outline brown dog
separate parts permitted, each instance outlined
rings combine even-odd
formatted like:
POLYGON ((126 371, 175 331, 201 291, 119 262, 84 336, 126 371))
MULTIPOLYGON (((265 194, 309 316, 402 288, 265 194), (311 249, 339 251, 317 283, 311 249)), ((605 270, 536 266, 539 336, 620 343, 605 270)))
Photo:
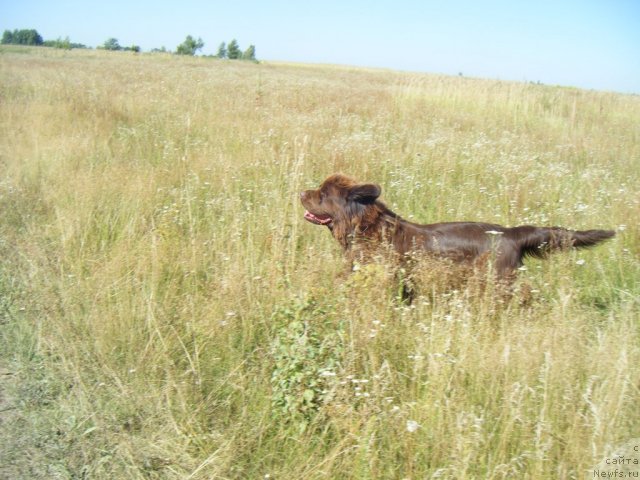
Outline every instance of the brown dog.
POLYGON ((301 202, 306 209, 305 219, 312 223, 327 226, 336 240, 341 244, 351 261, 364 260, 368 256, 384 247, 397 253, 403 259, 421 251, 431 257, 444 258, 456 262, 473 264, 482 259, 491 259, 493 268, 499 279, 508 281, 514 277, 525 256, 544 258, 548 253, 572 247, 579 248, 589 247, 614 236, 616 232, 609 230, 574 231, 559 227, 520 226, 509 228, 494 224, 474 222, 451 222, 422 225, 406 221, 390 210, 378 199, 382 189, 376 184, 360 184, 340 173, 327 178, 317 190, 307 190, 300 193, 301 202))

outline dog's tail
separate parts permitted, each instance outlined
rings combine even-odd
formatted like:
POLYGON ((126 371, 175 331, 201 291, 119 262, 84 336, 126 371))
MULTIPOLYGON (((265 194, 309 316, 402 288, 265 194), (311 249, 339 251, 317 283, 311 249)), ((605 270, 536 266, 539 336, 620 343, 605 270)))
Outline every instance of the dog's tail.
POLYGON ((587 248, 595 245, 615 236, 615 231, 609 230, 596 230, 574 231, 559 227, 538 227, 524 226, 511 229, 513 233, 512 239, 516 242, 520 249, 520 258, 527 256, 542 258, 555 251, 565 250, 571 248, 587 248))

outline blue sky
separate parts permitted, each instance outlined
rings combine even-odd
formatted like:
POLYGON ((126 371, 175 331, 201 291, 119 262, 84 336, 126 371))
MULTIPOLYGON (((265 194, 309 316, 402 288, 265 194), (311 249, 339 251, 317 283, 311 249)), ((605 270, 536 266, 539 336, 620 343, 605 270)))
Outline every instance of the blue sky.
POLYGON ((35 28, 46 40, 69 36, 72 41, 94 46, 101 45, 107 38, 116 37, 123 46, 135 44, 147 50, 164 46, 172 51, 189 34, 205 41, 204 53, 215 53, 220 42, 236 38, 243 49, 254 43, 258 59, 381 67, 390 69, 536 82, 640 94, 640 0, 477 0, 386 0, 260 1, 132 0, 88 1, 0 0, 0 29, 35 28))

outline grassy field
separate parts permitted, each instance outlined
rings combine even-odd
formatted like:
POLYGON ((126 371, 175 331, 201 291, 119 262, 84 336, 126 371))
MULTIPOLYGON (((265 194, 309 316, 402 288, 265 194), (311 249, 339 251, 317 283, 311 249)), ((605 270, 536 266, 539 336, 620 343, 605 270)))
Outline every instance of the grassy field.
POLYGON ((616 447, 640 435, 640 97, 520 83, 326 66, 246 63, 157 55, 3 48, 0 54, 0 478, 183 479, 594 479, 593 468, 616 447), (424 223, 452 220, 618 229, 617 238, 592 250, 559 254, 546 261, 530 260, 520 277, 535 293, 530 304, 500 304, 490 297, 437 289, 406 307, 393 299, 397 287, 383 264, 346 278, 341 250, 325 229, 305 222, 297 193, 337 171, 382 185, 384 202, 407 219, 424 223))

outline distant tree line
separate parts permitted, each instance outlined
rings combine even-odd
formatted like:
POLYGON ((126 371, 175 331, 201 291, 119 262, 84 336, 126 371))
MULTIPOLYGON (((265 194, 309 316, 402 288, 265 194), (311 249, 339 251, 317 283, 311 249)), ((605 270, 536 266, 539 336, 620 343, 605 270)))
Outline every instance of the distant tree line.
MULTIPOLYGON (((70 42, 69 37, 44 41, 41 35, 34 29, 25 29, 19 30, 18 29, 11 31, 6 29, 3 34, 1 43, 4 44, 38 46, 44 46, 64 49, 81 48, 90 48, 83 44, 70 42)), ((243 52, 235 38, 228 43, 222 42, 219 47, 216 55, 211 56, 222 59, 257 61, 256 56, 256 49, 254 45, 251 45, 243 52)), ((196 39, 189 34, 183 43, 177 46, 175 53, 181 55, 186 55, 193 56, 204 47, 204 41, 200 38, 196 39)), ((121 46, 116 38, 109 38, 101 45, 96 48, 113 51, 127 51, 140 52, 141 48, 136 45, 125 47, 121 46)), ((153 49, 152 52, 167 52, 164 46, 160 49, 153 49)))
POLYGON ((34 29, 29 29, 17 30, 17 29, 13 31, 5 30, 2 37, 2 44, 26 45, 37 46, 43 45, 43 40, 41 35, 34 29))
MULTIPOLYGON (((254 45, 250 45, 243 53, 236 39, 232 39, 227 46, 226 42, 222 42, 219 46, 217 53, 215 57, 222 59, 256 61, 256 49, 254 45)), ((196 52, 204 47, 204 43, 201 38, 195 39, 190 35, 188 35, 185 41, 177 47, 176 52, 177 54, 194 56, 196 52)))
POLYGON ((68 36, 65 39, 59 38, 55 40, 43 40, 42 36, 34 29, 17 29, 12 31, 8 30, 4 31, 1 42, 3 44, 52 47, 64 49, 81 48, 87 48, 85 45, 78 43, 71 42, 68 36))
POLYGON ((63 39, 59 38, 55 40, 45 40, 42 45, 48 47, 70 50, 71 49, 85 49, 90 48, 85 45, 80 43, 71 42, 68 36, 63 39))
POLYGON ((142 50, 138 45, 134 45, 127 47, 122 47, 116 38, 110 38, 105 41, 103 45, 96 47, 99 49, 114 51, 132 51, 138 53, 142 50))
POLYGON ((243 53, 239 46, 237 40, 233 39, 228 45, 224 42, 220 43, 216 57, 223 59, 225 58, 233 60, 237 59, 241 60, 245 60, 256 61, 256 50, 254 45, 250 45, 243 53))

